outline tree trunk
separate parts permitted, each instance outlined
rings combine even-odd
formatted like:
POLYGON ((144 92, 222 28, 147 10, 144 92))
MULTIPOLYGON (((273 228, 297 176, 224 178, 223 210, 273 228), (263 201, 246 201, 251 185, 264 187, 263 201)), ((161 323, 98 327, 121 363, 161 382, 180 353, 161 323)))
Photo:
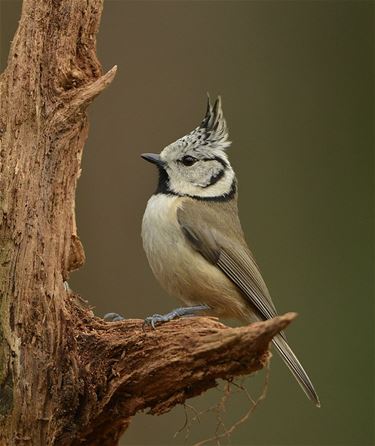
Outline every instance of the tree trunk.
POLYGON ((294 318, 294 313, 237 329, 229 329, 210 317, 174 321, 154 330, 142 331, 142 321, 137 320, 109 323, 95 317, 84 301, 63 287, 70 272, 84 264, 84 252, 76 232, 75 213, 75 192, 83 148, 88 132, 86 106, 114 79, 116 67, 103 75, 96 54, 96 39, 102 8, 102 0, 24 0, 21 19, 11 49, 7 67, 0 79, 0 422, 0 445, 115 445, 136 412, 148 408, 155 414, 160 414, 215 385, 215 380, 253 372, 264 366, 269 357, 268 346, 270 340, 294 318))

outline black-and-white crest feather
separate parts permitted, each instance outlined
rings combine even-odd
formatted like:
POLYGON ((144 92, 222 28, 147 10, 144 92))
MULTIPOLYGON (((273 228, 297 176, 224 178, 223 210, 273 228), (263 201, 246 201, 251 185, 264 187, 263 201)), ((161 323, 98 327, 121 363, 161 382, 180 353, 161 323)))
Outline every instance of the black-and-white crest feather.
POLYGON ((224 119, 221 102, 221 97, 219 96, 215 102, 214 106, 212 107, 209 96, 208 95, 207 102, 207 109, 206 114, 200 126, 196 129, 189 135, 194 136, 195 132, 202 136, 202 137, 206 142, 214 147, 219 147, 223 149, 229 147, 231 143, 228 139, 228 130, 225 118, 224 119))
POLYGON ((223 150, 229 147, 231 143, 228 139, 228 130, 225 118, 224 117, 222 109, 221 97, 219 96, 212 107, 209 96, 208 95, 207 102, 207 108, 205 116, 200 125, 191 132, 177 141, 176 142, 185 147, 196 148, 200 147, 204 150, 204 146, 209 146, 210 148, 223 150))

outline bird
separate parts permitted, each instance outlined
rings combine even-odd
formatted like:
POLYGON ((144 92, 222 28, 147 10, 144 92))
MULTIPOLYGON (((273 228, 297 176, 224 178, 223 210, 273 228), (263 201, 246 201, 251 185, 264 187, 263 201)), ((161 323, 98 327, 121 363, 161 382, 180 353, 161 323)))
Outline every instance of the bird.
MULTIPOLYGON (((159 154, 145 153, 141 155, 143 159, 155 165, 158 171, 158 184, 155 192, 148 201, 142 222, 142 235, 143 245, 150 267, 157 280, 167 293, 181 300, 185 305, 166 314, 155 314, 145 319, 145 323, 154 327, 178 317, 197 315, 211 315, 219 318, 234 319, 244 324, 258 320, 268 320, 278 315, 257 263, 245 240, 238 213, 238 184, 235 173, 228 159, 227 150, 230 144, 227 124, 223 114, 221 96, 212 104, 208 95, 206 112, 201 124, 188 134, 165 147, 159 154)), ((316 406, 320 407, 320 400, 308 375, 287 342, 285 335, 282 331, 273 338, 274 346, 307 396, 316 406)))

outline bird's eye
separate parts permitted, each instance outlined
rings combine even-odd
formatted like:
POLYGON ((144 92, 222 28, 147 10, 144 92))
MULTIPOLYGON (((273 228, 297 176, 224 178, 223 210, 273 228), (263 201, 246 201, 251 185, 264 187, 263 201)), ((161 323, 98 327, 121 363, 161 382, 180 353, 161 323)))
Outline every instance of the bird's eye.
POLYGON ((194 164, 194 163, 198 161, 196 158, 188 155, 187 155, 183 157, 181 161, 185 166, 190 166, 194 164))

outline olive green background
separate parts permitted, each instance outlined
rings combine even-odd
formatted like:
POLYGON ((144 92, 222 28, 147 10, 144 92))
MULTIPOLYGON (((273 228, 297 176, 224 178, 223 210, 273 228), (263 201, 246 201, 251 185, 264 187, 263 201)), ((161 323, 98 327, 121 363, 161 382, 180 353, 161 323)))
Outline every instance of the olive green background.
MULTIPOLYGON (((240 180, 240 219, 280 312, 296 311, 301 315, 288 331, 289 339, 313 379, 323 404, 319 411, 305 397, 278 357, 272 361, 268 397, 248 420, 232 436, 232 445, 374 445, 374 440, 373 163, 374 2, 357 1, 224 2, 214 1, 106 1, 98 43, 99 56, 106 70, 117 63, 119 70, 115 81, 90 108, 91 128, 83 159, 83 173, 79 183, 77 205, 79 233, 87 255, 86 266, 71 276, 70 286, 94 304, 99 315, 112 310, 133 318, 170 310, 179 304, 160 289, 149 269, 141 244, 140 225, 147 199, 155 188, 157 172, 139 158, 141 152, 156 152, 197 125, 205 112, 205 93, 221 94, 233 144, 228 153, 240 180)), ((184 445, 184 435, 172 436, 185 421, 181 406, 161 418, 138 414, 125 436, 123 444, 146 445, 184 445)), ((1 1, 1 61, 4 68, 8 47, 19 17, 19 1, 1 1)), ((187 444, 210 437, 216 429, 214 413, 194 424, 187 444)), ((247 410, 249 403, 239 394, 233 396, 227 408, 229 424, 247 410)), ((205 408, 220 398, 220 393, 214 390, 188 403, 205 408)), ((249 391, 255 395, 262 376, 246 380, 249 391)))

